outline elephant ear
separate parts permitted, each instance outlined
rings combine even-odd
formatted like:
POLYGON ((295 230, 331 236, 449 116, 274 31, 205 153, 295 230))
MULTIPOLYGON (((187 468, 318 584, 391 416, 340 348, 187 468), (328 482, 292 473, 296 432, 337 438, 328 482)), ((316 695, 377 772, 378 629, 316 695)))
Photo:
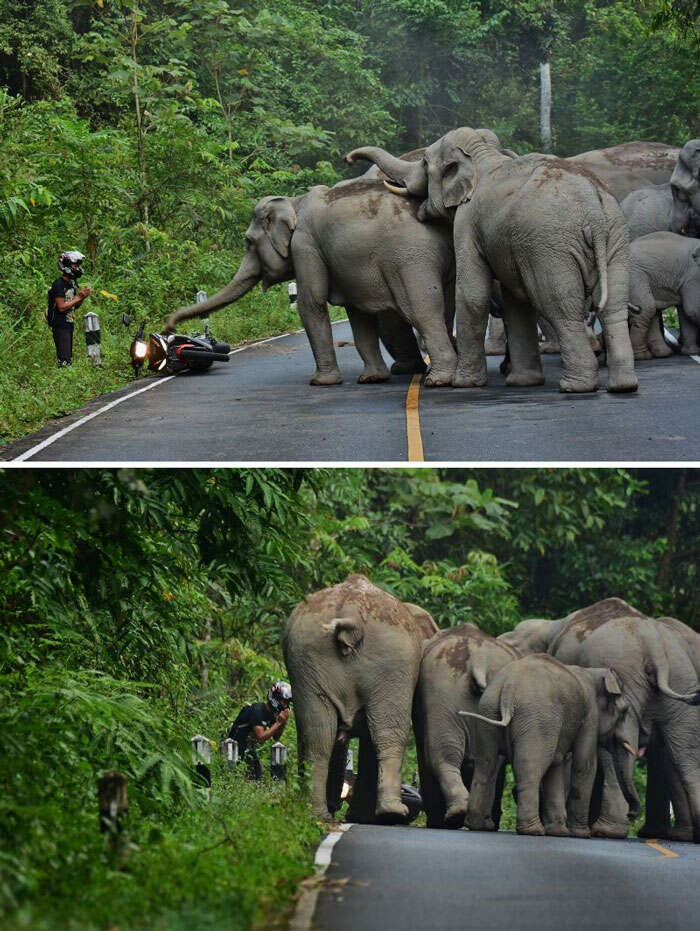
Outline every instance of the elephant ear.
POLYGON ((693 172, 693 165, 686 160, 685 154, 681 152, 673 172, 670 183, 673 188, 686 193, 690 193, 697 189, 699 183, 698 179, 693 172))
POLYGON ((342 656, 356 655, 364 639, 364 625, 362 621, 346 618, 335 618, 326 624, 322 625, 322 631, 331 634, 342 656))
POLYGON ((267 214, 265 218, 264 227, 274 249, 283 258, 288 258, 291 239, 297 223, 296 213, 289 199, 284 197, 271 197, 268 203, 267 214))
POLYGON ((604 678, 604 687, 607 695, 612 698, 612 697, 622 696, 622 691, 619 680, 613 669, 607 669, 604 678))
POLYGON ((476 188, 477 182, 476 166, 468 153, 461 149, 464 158, 458 162, 454 162, 447 167, 443 175, 442 186, 443 200, 445 207, 452 208, 468 202, 472 197, 476 188))

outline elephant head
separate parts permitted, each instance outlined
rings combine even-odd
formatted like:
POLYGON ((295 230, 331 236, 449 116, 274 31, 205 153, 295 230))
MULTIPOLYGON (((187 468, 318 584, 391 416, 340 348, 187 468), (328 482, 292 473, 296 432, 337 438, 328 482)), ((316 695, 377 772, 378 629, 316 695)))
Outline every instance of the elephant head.
POLYGON ((239 268, 232 280, 219 292, 204 302, 181 308, 173 312, 167 322, 166 331, 174 331, 177 324, 186 319, 208 316, 211 312, 233 303, 249 292, 258 282, 262 282, 263 290, 274 284, 291 279, 294 273, 290 252, 291 238, 296 227, 297 217, 295 207, 296 201, 287 197, 269 196, 260 200, 255 206, 251 222, 246 232, 246 251, 239 268))
POLYGON ((676 166, 671 177, 671 185, 674 191, 674 195, 678 196, 691 207, 696 216, 700 217, 700 139, 694 139, 687 142, 680 151, 676 166))
POLYGON ((456 208, 470 200, 478 182, 476 155, 490 154, 500 162, 505 157, 515 157, 511 151, 502 149, 497 136, 488 129, 475 129, 465 127, 449 132, 425 149, 421 161, 406 162, 377 147, 358 148, 347 155, 346 159, 350 164, 359 158, 365 158, 375 163, 394 183, 384 182, 387 188, 394 193, 404 196, 412 196, 423 200, 418 213, 419 220, 434 219, 452 220, 456 208))

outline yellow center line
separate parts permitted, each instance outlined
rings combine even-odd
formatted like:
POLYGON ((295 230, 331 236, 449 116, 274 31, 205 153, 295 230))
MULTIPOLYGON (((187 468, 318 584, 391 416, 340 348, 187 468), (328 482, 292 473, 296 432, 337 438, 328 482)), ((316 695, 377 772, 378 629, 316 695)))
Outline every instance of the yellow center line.
POLYGON ((418 404, 421 378, 421 374, 414 374, 411 381, 406 398, 406 415, 407 445, 408 451, 407 456, 408 462, 424 462, 424 454, 420 426, 418 404))
POLYGON ((659 842, 653 839, 645 840, 646 845, 661 853, 664 857, 677 858, 679 855, 671 850, 658 843, 659 842))

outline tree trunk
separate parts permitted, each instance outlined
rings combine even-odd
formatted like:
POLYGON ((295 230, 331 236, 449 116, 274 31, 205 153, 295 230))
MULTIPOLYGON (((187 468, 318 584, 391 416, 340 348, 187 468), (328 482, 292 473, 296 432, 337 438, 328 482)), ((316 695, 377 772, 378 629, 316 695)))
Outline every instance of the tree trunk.
POLYGON ((551 70, 549 60, 540 62, 540 128, 542 148, 545 153, 551 152, 551 144, 552 140, 551 125, 552 92, 551 83, 551 70))
POLYGON ((667 532, 667 545, 660 559, 657 576, 657 584, 660 589, 666 589, 669 580, 672 560, 674 554, 680 521, 682 501, 685 490, 687 475, 687 469, 680 469, 674 492, 672 510, 667 532))
POLYGON ((145 135, 141 107, 140 91, 138 81, 138 68, 137 47, 139 38, 138 31, 138 15, 139 11, 138 2, 135 2, 132 9, 131 26, 131 54, 133 65, 133 93, 136 119, 137 135, 137 156, 139 173, 142 189, 139 201, 139 210, 142 222, 146 230, 145 248, 147 252, 150 251, 150 242, 148 236, 149 214, 149 207, 147 197, 147 176, 145 146, 145 135))

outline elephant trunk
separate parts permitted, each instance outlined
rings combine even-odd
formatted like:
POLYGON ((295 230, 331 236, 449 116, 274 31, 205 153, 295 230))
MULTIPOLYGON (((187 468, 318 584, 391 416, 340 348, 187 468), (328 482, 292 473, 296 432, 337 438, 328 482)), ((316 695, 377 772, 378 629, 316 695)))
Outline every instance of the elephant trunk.
POLYGON ((629 806, 629 819, 634 820, 641 811, 641 802, 635 786, 633 777, 636 754, 618 743, 612 754, 617 779, 625 799, 629 806))
POLYGON ((245 255, 237 272, 232 280, 216 294, 202 303, 197 303, 178 309, 171 314, 166 325, 165 332, 173 332, 178 324, 183 321, 191 318, 208 316, 212 312, 237 301, 251 290, 261 280, 261 269, 259 259, 253 251, 248 250, 245 255))
POLYGON ((421 161, 413 162, 398 158, 380 147, 368 146, 353 150, 346 157, 346 161, 352 165, 359 157, 372 162, 393 181, 401 182, 410 194, 417 197, 422 197, 426 196, 428 188, 425 170, 421 161))

